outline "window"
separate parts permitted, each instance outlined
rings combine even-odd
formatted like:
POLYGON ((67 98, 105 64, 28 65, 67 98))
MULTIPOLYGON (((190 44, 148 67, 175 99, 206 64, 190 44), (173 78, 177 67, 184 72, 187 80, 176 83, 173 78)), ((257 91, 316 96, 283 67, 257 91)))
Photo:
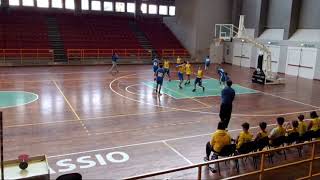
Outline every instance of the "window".
POLYGON ((55 8, 62 8, 62 0, 52 0, 52 7, 55 8))
POLYGON ((68 9, 74 10, 75 9, 75 5, 74 0, 65 0, 65 8, 68 9))
POLYGON ((169 15, 171 16, 175 16, 175 6, 170 6, 169 9, 169 15))
POLYGON ((46 8, 50 7, 49 6, 49 1, 47 0, 37 0, 37 7, 46 8))
POLYGON ((23 0, 22 2, 23 6, 34 6, 34 1, 32 0, 23 0))
POLYGON ((168 15, 168 7, 169 6, 161 5, 159 7, 159 14, 162 15, 168 15))
POLYGON ((146 14, 147 12, 147 4, 143 3, 141 5, 141 9, 142 13, 146 14))
POLYGON ((19 6, 20 4, 19 0, 9 0, 9 5, 15 6, 19 6))
POLYGON ((91 10, 100 11, 101 11, 101 2, 99 1, 91 1, 91 10))
POLYGON ((108 1, 104 2, 104 11, 113 11, 113 2, 109 2, 108 1))
POLYGON ((87 0, 81 0, 81 9, 84 10, 89 10, 89 1, 87 0))
POLYGON ((135 13, 135 3, 127 3, 127 12, 131 13, 135 13))
POLYGON ((157 14, 157 5, 151 4, 149 4, 149 14, 157 14))
POLYGON ((116 12, 125 12, 125 3, 121 2, 116 2, 116 3, 115 6, 116 4, 115 10, 116 8, 116 12))

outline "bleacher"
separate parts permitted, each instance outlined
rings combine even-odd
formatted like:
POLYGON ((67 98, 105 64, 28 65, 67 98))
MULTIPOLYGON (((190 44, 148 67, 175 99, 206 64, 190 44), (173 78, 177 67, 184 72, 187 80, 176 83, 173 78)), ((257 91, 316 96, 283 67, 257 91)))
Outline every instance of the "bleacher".
POLYGON ((157 52, 161 54, 162 50, 169 49, 184 49, 180 42, 170 30, 162 21, 160 18, 145 18, 141 20, 138 23, 141 29, 145 33, 147 37, 150 41, 152 45, 157 51, 157 52))
POLYGON ((8 13, 0 12, 0 48, 3 49, 45 49, 49 48, 47 29, 45 22, 45 17, 37 13, 16 11, 12 11, 8 13))
POLYGON ((57 19, 59 24, 60 32, 64 41, 64 45, 66 49, 142 49, 128 25, 128 22, 133 18, 125 17, 108 16, 88 15, 77 16, 73 15, 57 15, 57 19))
MULTIPOLYGON (((141 59, 150 59, 152 55, 152 49, 144 49, 130 26, 130 22, 134 21, 134 17, 130 16, 87 14, 82 14, 78 15, 68 12, 47 12, 23 10, 12 10, 8 12, 0 11, 0 54, 3 58, 3 62, 9 63, 9 58, 13 59, 22 64, 24 59, 48 59, 52 62, 55 51, 48 37, 48 18, 52 17, 56 19, 57 25, 61 38, 62 49, 64 49, 68 59, 82 60, 89 59, 105 59, 105 57, 110 57, 115 50, 122 58, 141 59)), ((159 55, 168 57, 185 56, 190 56, 173 34, 162 22, 161 18, 145 18, 138 21, 138 25, 159 55)))

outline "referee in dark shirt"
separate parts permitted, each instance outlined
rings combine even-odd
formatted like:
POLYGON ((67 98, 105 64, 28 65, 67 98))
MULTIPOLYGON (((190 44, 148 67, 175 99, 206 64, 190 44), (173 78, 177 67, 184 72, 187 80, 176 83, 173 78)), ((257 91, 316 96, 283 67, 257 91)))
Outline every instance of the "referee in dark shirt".
POLYGON ((219 114, 221 121, 225 123, 225 127, 227 128, 230 120, 231 118, 232 108, 232 104, 235 97, 235 92, 233 88, 231 87, 232 85, 232 81, 230 80, 226 82, 227 86, 222 90, 221 95, 221 99, 220 114, 219 114))

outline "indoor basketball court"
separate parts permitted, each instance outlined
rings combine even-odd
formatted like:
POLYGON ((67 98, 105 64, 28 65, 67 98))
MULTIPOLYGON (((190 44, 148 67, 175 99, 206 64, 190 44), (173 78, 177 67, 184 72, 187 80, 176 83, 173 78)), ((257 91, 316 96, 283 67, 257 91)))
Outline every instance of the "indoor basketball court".
POLYGON ((268 179, 276 178, 287 179, 316 179, 320 174, 319 152, 320 122, 318 115, 320 108, 320 25, 318 20, 320 3, 316 0, 187 0, 88 0, 0 0, 0 146, 0 179, 55 179, 59 180, 104 179, 268 179), (231 119, 225 116, 227 111, 231 114, 231 119), (188 74, 191 80, 187 84, 188 74))
MULTIPOLYGON (((113 178, 117 179, 160 170, 193 164, 202 162, 204 144, 210 140, 210 135, 219 121, 219 97, 214 90, 203 93, 201 90, 191 97, 191 88, 177 89, 175 80, 165 83, 164 94, 160 97, 154 96, 152 83, 150 83, 151 67, 146 65, 132 66, 120 66, 120 74, 114 77, 106 71, 107 66, 78 67, 47 67, 40 70, 36 68, 18 68, 14 70, 6 68, 1 68, 2 75, 7 77, 0 83, 3 91, 9 90, 31 92, 40 98, 26 105, 17 105, 13 108, 3 109, 5 116, 4 123, 5 141, 5 159, 9 159, 23 153, 27 153, 31 156, 46 153, 53 178, 65 173, 78 172, 85 174, 88 179, 94 178, 103 179, 113 178), (21 121, 21 117, 28 117, 21 121)), ((234 113, 228 131, 235 136, 241 131, 241 124, 246 121, 251 124, 253 133, 258 130, 258 124, 262 119, 269 124, 269 129, 273 127, 277 116, 283 116, 290 120, 302 113, 307 115, 310 111, 320 109, 313 104, 319 103, 320 99, 315 96, 320 84, 316 81, 304 81, 294 78, 288 78, 286 87, 280 86, 265 87, 251 83, 247 78, 252 74, 252 70, 225 65, 225 69, 231 74, 236 84, 235 88, 238 93, 235 102, 234 113), (304 87, 313 87, 308 89, 304 87)), ((214 73, 207 73, 204 86, 220 88, 216 80, 218 76, 214 73)), ((33 99, 27 95, 18 95, 10 97, 7 101, 20 102, 20 98, 33 99)), ((188 175, 195 178, 196 174, 191 171, 188 175)))

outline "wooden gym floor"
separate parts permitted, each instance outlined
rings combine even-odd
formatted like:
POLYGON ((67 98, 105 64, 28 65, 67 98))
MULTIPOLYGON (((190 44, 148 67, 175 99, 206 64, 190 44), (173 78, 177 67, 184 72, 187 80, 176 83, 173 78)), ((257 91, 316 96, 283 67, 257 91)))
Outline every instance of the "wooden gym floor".
MULTIPOLYGON (((204 97, 177 99, 164 95, 159 98, 153 95, 151 88, 142 84, 152 80, 151 65, 127 65, 120 67, 120 74, 113 76, 107 72, 110 66, 86 66, 46 67, 0 67, 0 91, 25 91, 37 94, 40 98, 34 102, 16 107, 2 109, 4 116, 4 140, 5 160, 15 159, 21 154, 25 153, 33 156, 47 154, 52 172, 52 178, 65 173, 80 172, 85 179, 117 179, 139 174, 202 162, 205 154, 205 144, 210 138, 210 133, 214 132, 219 121, 218 113, 220 101, 220 97, 204 97)), ((320 82, 316 81, 286 76, 286 85, 263 86, 251 83, 250 79, 253 69, 224 65, 225 69, 231 76, 234 83, 258 91, 255 93, 238 95, 234 103, 234 113, 229 126, 229 131, 235 139, 241 128, 241 124, 246 121, 250 123, 252 132, 256 133, 259 122, 265 121, 270 125, 269 130, 275 122, 275 116, 284 116, 291 121, 300 113, 307 113, 312 110, 320 109, 320 82)), ((213 65, 210 71, 206 73, 206 78, 218 78, 213 65)), ((207 178, 219 178, 207 171, 207 178)), ((174 177, 181 178, 187 177, 185 173, 179 174, 174 177)), ((191 178, 196 176, 195 171, 188 171, 191 178)), ((176 79, 176 72, 171 75, 176 79)))

